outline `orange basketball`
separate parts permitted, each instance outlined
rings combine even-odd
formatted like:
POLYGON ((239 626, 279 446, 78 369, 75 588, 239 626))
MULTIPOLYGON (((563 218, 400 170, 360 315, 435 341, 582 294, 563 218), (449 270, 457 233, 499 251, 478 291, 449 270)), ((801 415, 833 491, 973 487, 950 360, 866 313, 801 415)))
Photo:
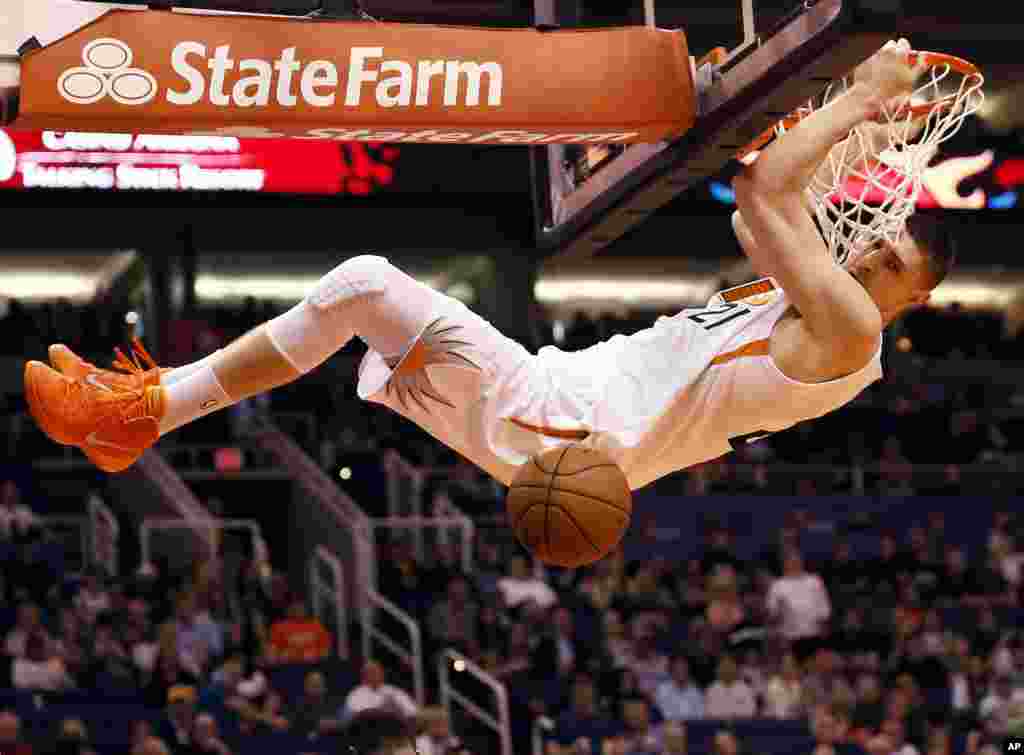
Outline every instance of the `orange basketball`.
POLYGON ((628 527, 632 511, 631 491, 623 472, 609 457, 597 451, 576 445, 566 445, 541 454, 522 466, 513 480, 507 496, 507 509, 512 527, 519 541, 544 563, 575 568, 600 560, 619 543, 628 527))

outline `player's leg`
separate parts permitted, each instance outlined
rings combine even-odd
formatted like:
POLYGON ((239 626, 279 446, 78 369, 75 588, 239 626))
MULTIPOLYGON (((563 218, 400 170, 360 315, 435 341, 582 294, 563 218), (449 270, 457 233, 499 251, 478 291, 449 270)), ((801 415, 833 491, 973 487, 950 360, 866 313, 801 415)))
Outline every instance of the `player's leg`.
POLYGON ((164 385, 159 369, 137 370, 135 385, 104 384, 93 372, 77 380, 60 374, 38 362, 30 362, 25 369, 26 395, 33 414, 44 431, 58 442, 80 446, 107 471, 124 469, 161 435, 195 419, 291 381, 322 363, 357 335, 383 356, 402 355, 422 329, 441 295, 376 256, 360 256, 347 260, 325 276, 301 302, 280 316, 260 326, 218 352, 183 369, 164 385))
POLYGON ((166 386, 166 413, 161 422, 161 432, 166 433, 201 416, 288 383, 317 367, 343 347, 355 336, 359 336, 373 349, 386 356, 400 354, 409 347, 428 320, 437 293, 396 268, 382 257, 366 255, 348 259, 319 281, 307 297, 286 312, 249 332, 202 362, 198 369, 186 368, 190 373, 166 386))

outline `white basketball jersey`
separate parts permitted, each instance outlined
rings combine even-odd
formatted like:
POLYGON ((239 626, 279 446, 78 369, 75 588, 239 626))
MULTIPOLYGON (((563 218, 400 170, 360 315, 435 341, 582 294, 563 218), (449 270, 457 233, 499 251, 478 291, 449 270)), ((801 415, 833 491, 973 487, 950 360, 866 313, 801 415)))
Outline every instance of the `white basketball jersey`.
POLYGON ((851 376, 819 384, 800 383, 783 375, 771 358, 768 345, 775 324, 791 305, 782 290, 769 278, 715 294, 706 307, 685 310, 633 335, 619 335, 575 353, 546 346, 534 356, 459 303, 436 292, 436 336, 419 338, 422 354, 408 362, 423 364, 420 389, 406 402, 409 374, 396 384, 392 367, 372 349, 360 369, 359 396, 387 405, 413 421, 507 485, 529 457, 571 441, 604 451, 622 468, 634 490, 664 475, 722 456, 737 445, 827 413, 847 403, 882 375, 879 350, 869 364, 851 376), (475 368, 453 358, 443 359, 445 344, 458 344, 475 368), (439 402, 416 397, 437 395, 439 402))
POLYGON ((717 293, 704 308, 684 310, 673 317, 660 317, 654 326, 635 335, 615 337, 582 352, 556 354, 545 349, 538 356, 554 370, 580 376, 580 370, 607 378, 587 420, 593 433, 583 443, 607 452, 623 468, 634 490, 664 475, 719 457, 741 444, 826 414, 849 402, 881 376, 881 345, 872 360, 858 372, 839 379, 813 384, 798 382, 783 375, 770 355, 769 340, 775 324, 790 306, 789 297, 769 278, 717 293))

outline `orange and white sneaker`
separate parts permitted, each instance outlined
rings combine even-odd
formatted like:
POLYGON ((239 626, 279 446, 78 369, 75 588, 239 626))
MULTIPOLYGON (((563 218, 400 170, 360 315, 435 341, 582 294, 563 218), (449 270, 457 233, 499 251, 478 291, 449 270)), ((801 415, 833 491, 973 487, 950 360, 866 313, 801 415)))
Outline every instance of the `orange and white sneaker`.
POLYGON ((100 368, 77 355, 68 347, 62 344, 51 345, 48 352, 51 365, 60 373, 74 379, 84 378, 89 382, 97 383, 113 388, 136 389, 159 383, 159 378, 163 371, 156 363, 138 339, 133 339, 131 349, 131 360, 119 349, 115 349, 116 358, 112 364, 113 370, 100 368))
POLYGON ((26 363, 24 376, 25 392, 31 413, 41 429, 55 442, 80 447, 98 467, 107 472, 122 472, 159 438, 159 423, 164 413, 164 393, 159 383, 159 370, 145 371, 133 363, 128 375, 113 373, 121 382, 127 379, 135 381, 134 385, 100 380, 102 371, 87 371, 80 377, 65 376, 37 360, 26 363))

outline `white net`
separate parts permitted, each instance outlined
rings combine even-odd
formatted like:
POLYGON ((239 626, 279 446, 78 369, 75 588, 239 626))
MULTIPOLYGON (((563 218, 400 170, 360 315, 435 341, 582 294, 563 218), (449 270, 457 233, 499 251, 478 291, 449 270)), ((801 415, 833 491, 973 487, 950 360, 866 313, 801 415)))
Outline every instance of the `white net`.
MULTIPOLYGON (((896 109, 885 108, 876 120, 854 127, 847 139, 833 149, 826 161, 827 170, 819 170, 808 189, 820 228, 830 251, 838 262, 844 262, 852 249, 869 245, 880 239, 895 243, 901 238, 907 218, 914 212, 922 187, 923 172, 941 144, 957 133, 967 117, 977 111, 983 101, 983 76, 972 63, 951 56, 920 52, 910 56, 923 56, 928 69, 906 105, 896 109)), ((781 135, 805 117, 835 100, 853 84, 851 75, 828 85, 822 94, 789 115, 745 150, 748 154, 772 137, 781 135)))

